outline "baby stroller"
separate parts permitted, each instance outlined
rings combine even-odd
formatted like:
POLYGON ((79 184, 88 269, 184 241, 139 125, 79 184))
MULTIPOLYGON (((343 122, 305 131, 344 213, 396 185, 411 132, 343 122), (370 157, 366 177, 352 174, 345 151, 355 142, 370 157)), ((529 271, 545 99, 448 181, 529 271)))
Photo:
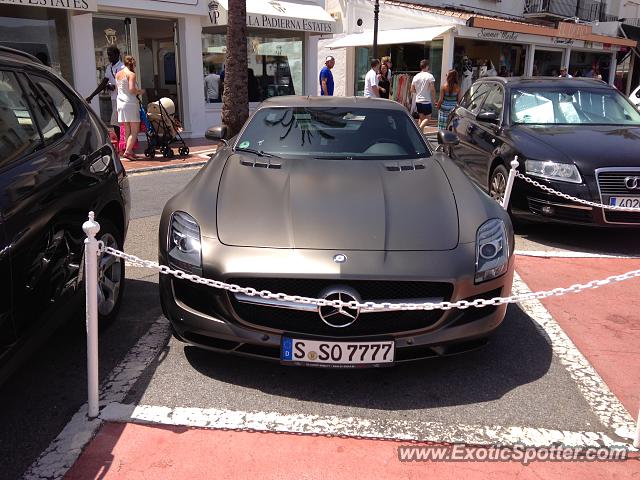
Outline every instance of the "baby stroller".
POLYGON ((141 104, 141 120, 145 123, 146 129, 146 136, 148 145, 144 152, 146 158, 154 158, 157 149, 166 158, 172 158, 174 155, 172 145, 178 144, 178 152, 180 156, 185 156, 189 155, 189 149, 181 135, 182 128, 175 116, 175 106, 173 102, 170 98, 164 97, 157 101, 149 103, 145 111, 141 104))

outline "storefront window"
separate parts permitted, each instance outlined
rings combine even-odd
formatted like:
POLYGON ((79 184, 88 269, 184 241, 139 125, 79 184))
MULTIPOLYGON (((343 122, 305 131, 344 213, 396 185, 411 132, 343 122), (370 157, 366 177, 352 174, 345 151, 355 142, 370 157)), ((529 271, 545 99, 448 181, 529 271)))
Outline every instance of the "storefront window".
POLYGON ((562 51, 541 50, 538 46, 535 51, 532 76, 545 76, 558 77, 559 75, 562 61, 563 53, 562 51))
POLYGON ((35 56, 62 75, 69 83, 73 84, 73 79, 67 16, 67 10, 32 7, 1 5, 0 10, 0 45, 27 52, 35 56))
POLYGON ((606 82, 609 78, 609 70, 611 57, 611 53, 592 52, 572 51, 570 56, 569 71, 574 77, 582 77, 597 78, 598 74, 606 82))
MULTIPOLYGON (((303 34, 292 36, 283 36, 277 33, 249 31, 247 41, 247 51, 249 74, 249 101, 256 102, 275 96, 286 95, 300 95, 304 93, 303 80, 303 34)), ((205 79, 205 101, 213 104, 222 100, 224 71, 224 57, 226 50, 226 34, 218 28, 203 28, 202 44, 203 72, 205 79)))
POLYGON ((470 39, 455 39, 454 67, 458 72, 463 91, 467 90, 472 83, 479 78, 487 76, 500 76, 504 77, 519 76, 524 75, 526 52, 526 46, 496 42, 481 41, 470 39))

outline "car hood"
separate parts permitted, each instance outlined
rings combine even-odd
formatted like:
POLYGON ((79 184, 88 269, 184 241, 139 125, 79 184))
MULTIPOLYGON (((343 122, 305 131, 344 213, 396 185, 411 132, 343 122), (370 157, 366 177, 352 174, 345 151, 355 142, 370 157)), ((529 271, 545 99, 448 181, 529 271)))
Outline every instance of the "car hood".
POLYGON ((625 167, 638 165, 638 145, 640 145, 640 127, 628 126, 596 126, 592 125, 562 126, 526 126, 520 125, 511 128, 508 134, 518 150, 527 158, 539 160, 555 160, 574 163, 587 174, 598 168, 609 166, 618 166, 625 167))
MULTIPOLYGON (((220 179, 217 202, 217 230, 220 241, 226 245, 260 247, 342 250, 450 250, 458 245, 458 214, 454 195, 446 175, 438 163, 429 158, 419 161, 425 168, 393 171, 398 162, 365 160, 323 160, 303 158, 277 159, 280 168, 259 168, 250 164, 257 157, 234 154, 228 158, 220 179)), ((412 162, 400 162, 408 166, 412 162)))

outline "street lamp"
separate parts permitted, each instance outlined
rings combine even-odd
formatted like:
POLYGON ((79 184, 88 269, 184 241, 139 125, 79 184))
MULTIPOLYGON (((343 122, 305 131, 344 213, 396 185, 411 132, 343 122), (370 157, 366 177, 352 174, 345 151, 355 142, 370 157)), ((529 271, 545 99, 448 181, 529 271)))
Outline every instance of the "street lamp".
POLYGON ((377 47, 378 29, 379 4, 379 0, 375 0, 374 9, 374 19, 373 42, 373 49, 372 58, 376 58, 377 47))

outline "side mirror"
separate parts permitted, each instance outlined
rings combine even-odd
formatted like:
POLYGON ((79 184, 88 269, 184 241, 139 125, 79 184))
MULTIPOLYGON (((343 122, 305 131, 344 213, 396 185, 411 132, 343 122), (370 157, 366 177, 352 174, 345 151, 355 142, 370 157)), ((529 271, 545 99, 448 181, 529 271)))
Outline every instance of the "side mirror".
POLYGON ((478 121, 496 124, 498 123, 498 116, 495 112, 487 111, 488 112, 483 112, 479 113, 476 117, 478 121))
POLYGON ((439 130, 437 134, 437 138, 438 144, 443 145, 459 145, 459 138, 454 132, 443 130, 439 130))
POLYGON ((224 125, 220 126, 209 127, 205 133, 205 138, 212 141, 221 141, 226 144, 227 127, 224 125))

